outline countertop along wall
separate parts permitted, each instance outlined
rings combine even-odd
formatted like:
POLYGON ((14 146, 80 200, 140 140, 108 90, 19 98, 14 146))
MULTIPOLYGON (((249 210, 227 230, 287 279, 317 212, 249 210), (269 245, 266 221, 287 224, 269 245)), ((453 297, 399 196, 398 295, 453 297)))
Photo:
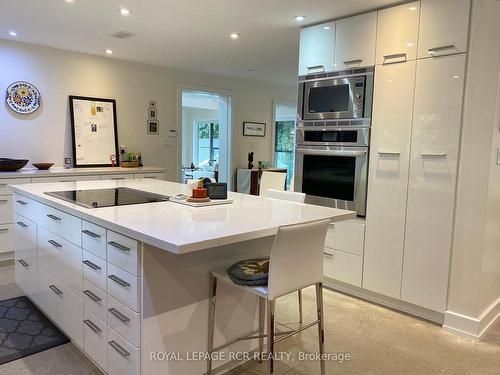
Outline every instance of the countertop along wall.
POLYGON ((69 95, 91 96, 116 99, 118 124, 119 144, 127 146, 128 151, 141 151, 146 165, 166 168, 166 180, 177 180, 179 163, 177 150, 182 140, 167 137, 168 129, 177 129, 177 89, 180 84, 193 85, 232 91, 234 116, 233 131, 233 168, 246 166, 247 152, 255 151, 255 160, 271 160, 271 133, 273 100, 296 101, 296 85, 280 85, 259 81, 209 75, 123 61, 114 58, 95 56, 0 39, 0 91, 5 90, 10 83, 19 80, 30 81, 40 90, 42 97, 42 106, 36 113, 24 116, 13 113, 3 102, 0 106, 0 157, 27 158, 32 162, 53 162, 58 166, 63 165, 63 158, 72 154, 68 99, 69 95), (147 135, 146 128, 148 100, 157 100, 160 136, 147 135), (268 123, 266 138, 242 137, 242 121, 258 121, 268 123))

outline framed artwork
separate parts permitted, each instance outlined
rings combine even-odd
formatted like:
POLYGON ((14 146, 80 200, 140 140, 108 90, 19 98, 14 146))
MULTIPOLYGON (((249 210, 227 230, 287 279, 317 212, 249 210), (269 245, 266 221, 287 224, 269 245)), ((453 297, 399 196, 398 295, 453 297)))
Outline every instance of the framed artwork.
MULTIPOLYGON (((105 167, 113 165, 112 160, 113 156, 116 158, 119 154, 117 130, 116 103, 115 99, 107 99, 90 97, 74 96, 69 96, 70 115, 72 135, 73 151, 73 167, 105 167)), ((115 163, 119 166, 119 161, 115 163)))
POLYGON ((266 131, 266 123, 252 122, 243 122, 243 136, 252 136, 265 137, 266 131))
POLYGON ((157 109, 155 108, 150 108, 152 107, 148 108, 148 118, 152 120, 156 120, 157 118, 157 109))
POLYGON ((147 132, 148 134, 157 135, 159 134, 159 122, 156 120, 148 120, 147 125, 147 132))

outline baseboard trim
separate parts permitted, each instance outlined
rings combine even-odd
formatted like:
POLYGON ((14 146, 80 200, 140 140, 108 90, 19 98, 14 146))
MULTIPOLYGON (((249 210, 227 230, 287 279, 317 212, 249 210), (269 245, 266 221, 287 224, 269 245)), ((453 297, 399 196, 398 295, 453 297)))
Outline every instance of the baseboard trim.
POLYGON ((460 314, 449 310, 445 312, 445 319, 443 327, 446 330, 474 340, 479 340, 493 323, 500 318, 500 297, 495 301, 482 312, 478 318, 476 318, 460 314))
POLYGON ((324 283, 325 287, 353 296, 357 298, 361 299, 395 310, 442 325, 444 321, 444 314, 442 313, 431 310, 406 302, 379 294, 365 289, 341 282, 333 279, 325 278, 324 283))

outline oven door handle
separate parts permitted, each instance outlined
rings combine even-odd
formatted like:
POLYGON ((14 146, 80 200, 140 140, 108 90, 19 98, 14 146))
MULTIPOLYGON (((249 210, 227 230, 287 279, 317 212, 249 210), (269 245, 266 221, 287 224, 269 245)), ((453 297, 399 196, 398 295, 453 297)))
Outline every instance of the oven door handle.
POLYGON ((315 155, 319 155, 343 156, 347 157, 360 156, 366 155, 368 152, 367 150, 361 151, 348 151, 326 150, 309 150, 311 149, 304 150, 298 149, 295 151, 299 154, 315 155))

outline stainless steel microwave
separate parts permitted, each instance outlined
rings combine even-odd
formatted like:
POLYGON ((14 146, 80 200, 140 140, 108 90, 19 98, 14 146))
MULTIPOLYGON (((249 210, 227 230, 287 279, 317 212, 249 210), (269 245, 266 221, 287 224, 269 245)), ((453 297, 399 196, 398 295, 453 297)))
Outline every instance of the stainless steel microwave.
POLYGON ((302 76, 299 82, 299 96, 298 104, 299 120, 305 121, 314 120, 337 119, 354 119, 371 118, 372 101, 373 93, 373 80, 374 68, 366 68, 364 69, 357 69, 341 72, 324 73, 315 75, 302 76))

